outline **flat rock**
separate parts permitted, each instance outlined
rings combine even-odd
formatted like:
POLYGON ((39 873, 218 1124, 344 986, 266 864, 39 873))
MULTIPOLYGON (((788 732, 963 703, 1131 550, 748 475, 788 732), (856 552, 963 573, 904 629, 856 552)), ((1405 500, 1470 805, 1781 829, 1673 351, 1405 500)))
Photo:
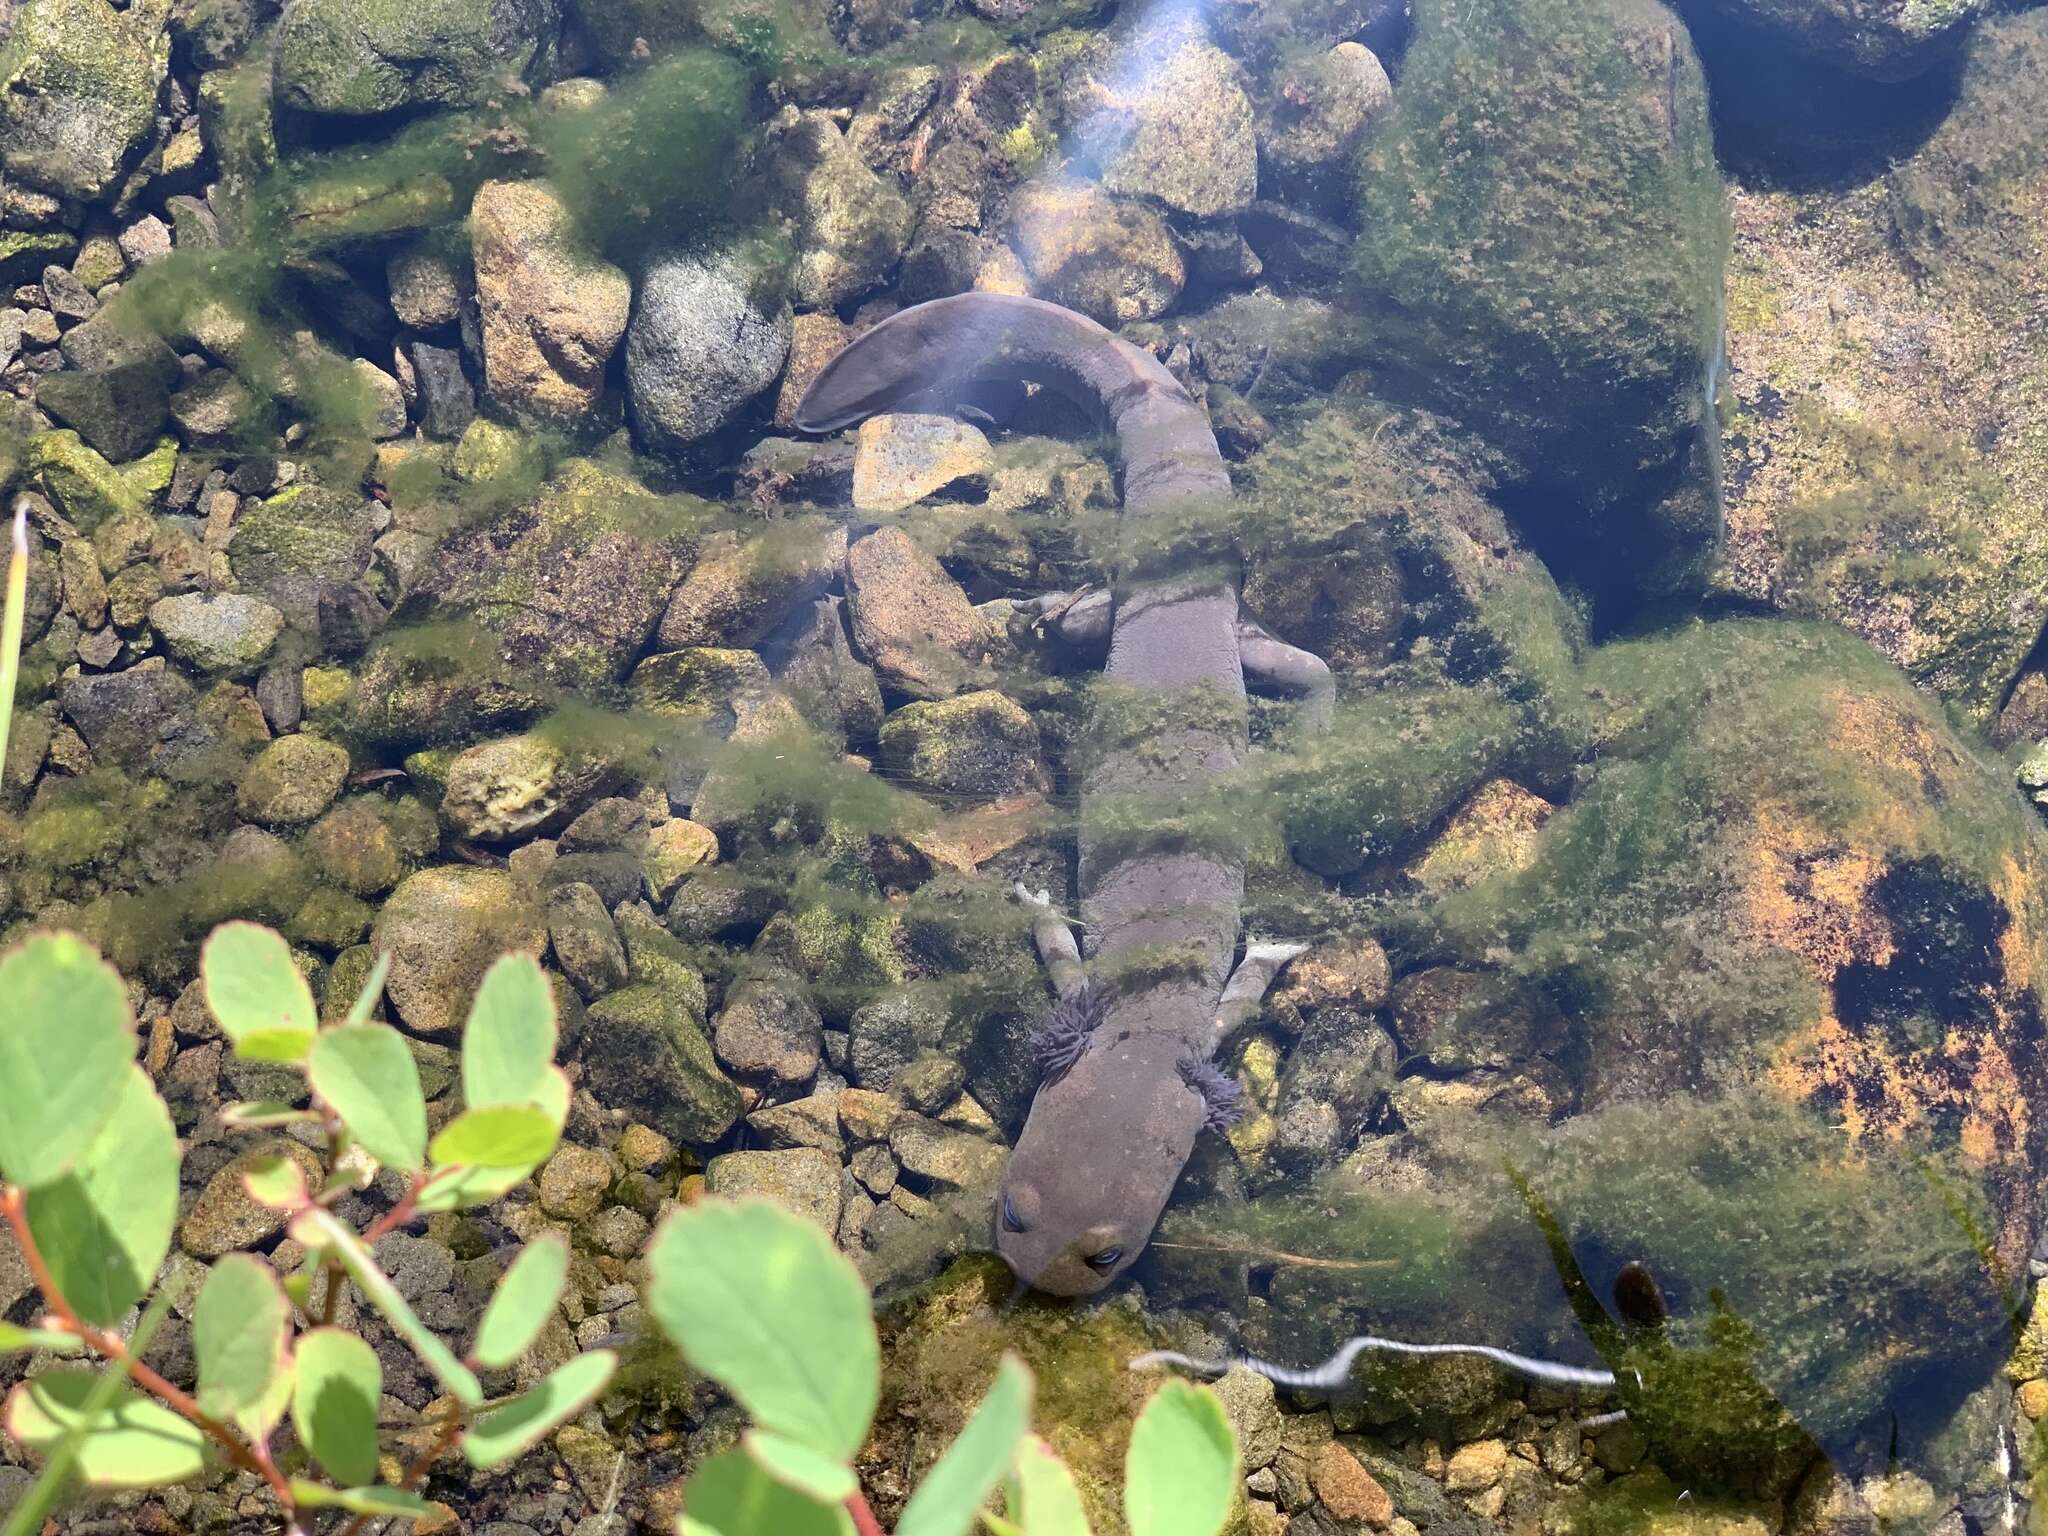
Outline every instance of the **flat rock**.
POLYGON ((848 549, 846 585, 852 643, 857 654, 874 665, 884 685, 915 698, 938 699, 960 691, 969 679, 972 662, 980 659, 987 642, 986 633, 967 596, 932 556, 922 550, 901 529, 881 528, 857 541, 848 549))
POLYGON ((317 819, 336 798, 349 771, 349 753, 343 746, 297 732, 272 742, 246 769, 237 790, 236 808, 245 819, 272 827, 300 825, 317 819))
POLYGON ((984 488, 994 464, 994 453, 985 435, 970 423, 950 416, 884 413, 862 421, 857 433, 853 475, 853 505, 866 512, 895 512, 948 489, 984 488))
POLYGON ((241 675, 253 670, 269 655, 283 629, 284 617, 275 606, 257 597, 232 593, 215 594, 187 593, 158 600, 148 610, 148 621, 172 657, 207 674, 241 675))
POLYGON ((794 1148, 784 1150, 728 1152, 712 1159, 705 1171, 708 1192, 726 1198, 764 1198, 812 1221, 830 1235, 837 1233, 841 1204, 841 1176, 838 1160, 814 1148, 794 1148))
POLYGON ((476 987, 488 966, 504 953, 519 952, 539 956, 548 940, 545 924, 529 893, 505 871, 471 866, 441 866, 414 873, 396 888, 379 911, 371 942, 392 955, 386 995, 402 1020, 417 1033, 448 1036, 460 1030, 476 987))

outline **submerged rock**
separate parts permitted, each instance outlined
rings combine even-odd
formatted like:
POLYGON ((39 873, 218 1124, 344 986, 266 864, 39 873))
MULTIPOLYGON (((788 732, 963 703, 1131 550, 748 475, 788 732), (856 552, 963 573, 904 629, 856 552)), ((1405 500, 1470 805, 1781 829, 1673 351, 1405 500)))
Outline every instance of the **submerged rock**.
POLYGON ((173 657, 203 672, 239 675, 252 671, 268 656, 283 629, 283 615, 271 604, 247 595, 224 593, 213 596, 191 593, 164 598, 149 606, 148 621, 173 657))
POLYGON ((278 95, 285 104, 304 111, 350 117, 371 116, 411 108, 469 105, 517 80, 532 64, 558 20, 554 0, 298 0, 286 8, 277 33, 275 70, 278 95))
POLYGON ((237 810, 248 820, 272 827, 300 825, 317 819, 336 798, 347 776, 349 760, 346 748, 306 734, 293 734, 276 739, 248 766, 236 793, 237 810))
POLYGON ((972 424, 949 416, 883 413, 864 420, 857 431, 853 475, 853 502, 857 509, 873 512, 895 512, 964 482, 977 482, 985 489, 987 477, 994 466, 994 453, 984 434, 972 424))
POLYGON ((1367 143, 1359 165, 1360 234, 1355 261, 1369 304, 1360 340, 1385 391, 1464 422, 1512 460, 1542 553, 1566 575, 1619 604, 1698 588, 1716 548, 1720 523, 1708 397, 1719 352, 1719 312, 1728 223, 1699 67, 1681 25, 1654 0, 1420 0, 1399 91, 1367 143))
POLYGON ((1951 56, 1974 22, 1992 8, 1988 0, 1806 0, 1679 0, 1678 9, 1693 19, 1729 23, 1754 38, 1753 47, 1787 47, 1874 81, 1903 81, 1923 73, 1951 56))
POLYGON ((626 274, 584 250, 560 201, 543 182, 487 182, 477 193, 471 209, 470 229, 482 330, 485 385, 492 398, 516 416, 546 421, 575 420, 594 407, 603 388, 606 363, 625 331, 632 299, 626 274))
POLYGON ((566 825, 579 809, 618 783, 616 767, 579 749, 534 732, 479 743, 457 754, 447 768, 441 803, 442 817, 462 836, 492 843, 522 839, 566 825))
POLYGON ((100 0, 24 0, 0 46, 0 166, 9 178, 71 198, 94 202, 108 195, 155 125, 158 93, 169 66, 168 0, 146 0, 118 9, 100 0))
POLYGON ((951 799, 995 800, 1043 787, 1043 775, 1038 764, 1039 730, 1028 712, 1004 694, 984 689, 939 702, 908 704, 894 713, 882 727, 879 744, 882 763, 910 785, 951 799))
POLYGON ((885 685, 916 698, 943 698, 965 687, 972 662, 979 660, 987 645, 987 633, 966 596, 937 563, 898 528, 882 528, 854 543, 848 551, 846 582, 851 635, 856 652, 872 662, 885 685))
POLYGON ((1881 179, 1845 188, 1740 190, 1735 199, 1737 240, 1728 298, 1730 371, 1728 550, 1715 585, 1744 599, 1848 626, 1979 724, 1988 724, 2026 663, 2048 616, 2048 346, 2048 285, 2038 257, 2048 229, 2048 15, 2039 10, 1986 23, 1971 39, 1956 109, 1928 140, 1881 179))
POLYGON ((826 112, 789 109, 770 129, 774 169, 799 230, 799 245, 793 281, 794 298, 809 307, 829 310, 879 285, 889 275, 909 239, 912 221, 911 205, 895 185, 871 171, 826 112))
POLYGON ((716 432, 778 377, 791 342, 792 316, 788 304, 755 291, 758 275, 736 251, 676 257, 657 262, 643 279, 627 338, 626 371, 635 423, 643 439, 656 448, 677 448, 716 432))
POLYGON ((545 923, 529 892, 504 871, 466 866, 446 866, 423 870, 407 878, 393 891, 378 913, 370 942, 392 957, 386 993, 401 1020, 412 1030, 429 1036, 459 1033, 476 987, 489 965, 505 952, 541 955, 548 939, 545 923))
POLYGON ((1102 185, 1110 191, 1157 199, 1169 208, 1201 219, 1238 213, 1257 196, 1258 160, 1251 107, 1237 62, 1207 40, 1200 26, 1182 16, 1177 21, 1143 25, 1118 54, 1146 60, 1131 82, 1114 68, 1082 87, 1092 108, 1080 126, 1081 141, 1102 165, 1102 185))
POLYGON ((642 984, 610 993, 589 1008, 590 1028, 578 1053, 584 1069, 582 1083, 605 1105, 625 1112, 677 1141, 701 1146, 716 1142, 740 1119, 744 1105, 740 1091, 719 1067, 697 1019, 661 986, 642 984))
POLYGON ((1140 201, 1117 198, 1088 183, 1033 181, 1018 194, 1011 207, 1012 239, 1037 293, 1113 327, 1158 317, 1174 304, 1187 280, 1186 262, 1162 216, 1140 201))

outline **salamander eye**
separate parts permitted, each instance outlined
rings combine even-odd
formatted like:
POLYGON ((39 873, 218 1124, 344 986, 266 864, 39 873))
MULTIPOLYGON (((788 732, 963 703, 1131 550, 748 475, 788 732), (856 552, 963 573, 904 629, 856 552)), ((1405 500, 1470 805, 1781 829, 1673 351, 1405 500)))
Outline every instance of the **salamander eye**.
POLYGON ((1090 1267, 1098 1272, 1106 1272, 1115 1267, 1122 1255, 1121 1247, 1110 1247, 1093 1254, 1085 1256, 1084 1262, 1090 1267))
POLYGON ((1000 1211, 1001 1221, 1005 1230, 1015 1233, 1021 1233, 1027 1230, 1026 1225, 1018 1216, 1011 1198, 1007 1193, 1002 1196, 1000 1211))

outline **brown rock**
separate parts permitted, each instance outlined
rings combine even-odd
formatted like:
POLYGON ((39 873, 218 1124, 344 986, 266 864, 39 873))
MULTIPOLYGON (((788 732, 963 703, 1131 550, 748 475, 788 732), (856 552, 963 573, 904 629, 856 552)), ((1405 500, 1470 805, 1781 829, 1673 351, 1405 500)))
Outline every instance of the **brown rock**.
POLYGON ((950 488, 971 484, 985 486, 994 465, 993 451, 985 436, 971 424, 949 416, 887 413, 868 418, 858 428, 853 475, 854 506, 864 511, 891 512, 900 510, 950 488))
POLYGON ((1352 1451, 1334 1439, 1320 1447, 1310 1465, 1311 1484, 1318 1498, 1331 1513, 1346 1521, 1362 1521, 1378 1530, 1386 1527, 1395 1515, 1391 1496, 1352 1451))
POLYGON ((1156 318, 1172 306, 1186 282, 1186 263, 1163 218, 1146 204, 1115 197, 1090 184, 1058 182, 1028 185, 1012 204, 1012 237, 1023 265, 1044 296, 1111 326, 1156 318))
POLYGON ((786 430, 794 428, 796 407, 810 384, 837 353, 844 348, 850 338, 847 326, 830 312, 798 314, 794 319, 791 344, 772 419, 774 427, 786 430))
POLYGON ((985 628, 962 590, 948 577, 935 558, 917 547, 901 529, 882 528, 856 542, 848 551, 846 584, 853 645, 875 667, 885 686, 920 699, 946 698, 967 686, 972 663, 980 658, 986 642, 985 628))
POLYGON ((470 220, 487 387, 494 399, 520 416, 548 420, 571 420, 592 409, 602 391, 606 363, 625 331, 631 307, 631 285, 624 272, 583 250, 572 230, 567 211, 542 182, 486 182, 476 193, 470 220))

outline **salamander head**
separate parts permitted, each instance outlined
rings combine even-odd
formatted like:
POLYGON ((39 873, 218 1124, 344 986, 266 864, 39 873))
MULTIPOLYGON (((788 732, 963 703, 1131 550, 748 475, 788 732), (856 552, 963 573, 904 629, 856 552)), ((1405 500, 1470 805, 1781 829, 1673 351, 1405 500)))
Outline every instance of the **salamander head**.
POLYGON ((1148 1241, 1205 1120, 1205 1100, 1185 1081, 1176 1063, 1185 1048, 1168 1037, 1096 1041, 1071 1070, 1041 1088, 1008 1165, 996 1208, 996 1247, 1026 1284, 1055 1295, 1080 1296, 1099 1292, 1135 1260, 1148 1241))

